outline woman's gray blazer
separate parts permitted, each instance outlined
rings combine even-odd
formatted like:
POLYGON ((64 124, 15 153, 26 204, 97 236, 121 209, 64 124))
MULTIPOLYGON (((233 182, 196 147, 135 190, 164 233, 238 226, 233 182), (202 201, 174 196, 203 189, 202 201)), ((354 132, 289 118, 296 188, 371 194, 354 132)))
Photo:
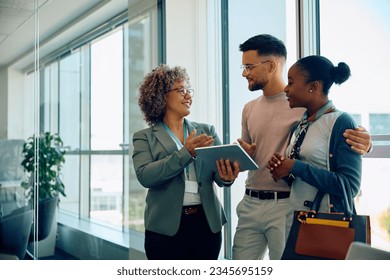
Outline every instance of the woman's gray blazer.
MULTIPOLYGON (((144 215, 145 223, 145 228, 150 231, 170 236, 175 235, 179 228, 182 211, 185 184, 184 171, 185 166, 194 161, 195 169, 203 208, 212 232, 217 233, 227 221, 223 210, 214 190, 213 182, 215 182, 220 186, 231 186, 222 181, 217 173, 209 169, 203 168, 200 160, 194 160, 185 147, 178 150, 175 143, 165 129, 161 122, 153 126, 137 132, 133 135, 133 141, 134 149, 132 158, 136 175, 139 181, 148 191, 146 198, 146 206, 144 215)), ((186 124, 191 133, 195 128, 198 135, 203 133, 213 136, 214 140, 214 145, 220 145, 221 142, 215 131, 214 126, 210 125, 192 122, 185 119, 186 124)))

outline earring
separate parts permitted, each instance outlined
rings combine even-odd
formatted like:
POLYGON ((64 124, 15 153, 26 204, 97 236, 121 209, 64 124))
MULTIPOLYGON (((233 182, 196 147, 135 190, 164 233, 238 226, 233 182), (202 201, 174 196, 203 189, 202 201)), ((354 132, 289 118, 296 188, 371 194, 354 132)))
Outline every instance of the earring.
POLYGON ((308 91, 311 93, 314 91, 311 89, 308 91))

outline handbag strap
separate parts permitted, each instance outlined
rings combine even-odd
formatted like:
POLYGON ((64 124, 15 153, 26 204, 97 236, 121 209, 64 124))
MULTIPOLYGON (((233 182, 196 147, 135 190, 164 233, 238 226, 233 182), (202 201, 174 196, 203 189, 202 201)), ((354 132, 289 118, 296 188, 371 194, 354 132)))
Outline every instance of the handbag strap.
POLYGON ((320 207, 321 202, 325 194, 324 192, 318 191, 317 192, 317 193, 313 201, 312 202, 310 209, 310 211, 313 211, 318 212, 318 211, 320 207))
MULTIPOLYGON (((348 198, 345 187, 344 188, 344 184, 341 180, 343 196, 343 202, 346 213, 344 213, 346 219, 349 219, 353 216, 353 212, 351 206, 350 208, 351 203, 349 202, 352 200, 348 199, 348 198)), ((325 194, 324 192, 318 191, 311 205, 310 210, 311 211, 315 211, 313 212, 317 213, 320 207, 321 202, 325 194)))

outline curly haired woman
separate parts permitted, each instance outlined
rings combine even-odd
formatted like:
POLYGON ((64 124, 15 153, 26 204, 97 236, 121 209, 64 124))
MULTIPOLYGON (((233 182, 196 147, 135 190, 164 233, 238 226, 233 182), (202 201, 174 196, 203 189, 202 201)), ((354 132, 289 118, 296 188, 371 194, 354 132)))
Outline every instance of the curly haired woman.
POLYGON ((160 65, 144 77, 140 87, 139 105, 146 121, 150 127, 137 132, 133 135, 133 162, 138 180, 148 191, 146 199, 145 217, 145 250, 148 259, 218 259, 221 243, 221 230, 226 221, 225 214, 213 188, 213 182, 222 187, 229 187, 237 177, 239 172, 239 164, 221 160, 216 162, 218 173, 202 167, 200 162, 196 160, 195 148, 222 144, 213 126, 189 121, 186 117, 189 116, 192 103, 193 91, 190 87, 189 78, 185 69, 181 67, 175 67, 171 68, 167 65, 160 65))

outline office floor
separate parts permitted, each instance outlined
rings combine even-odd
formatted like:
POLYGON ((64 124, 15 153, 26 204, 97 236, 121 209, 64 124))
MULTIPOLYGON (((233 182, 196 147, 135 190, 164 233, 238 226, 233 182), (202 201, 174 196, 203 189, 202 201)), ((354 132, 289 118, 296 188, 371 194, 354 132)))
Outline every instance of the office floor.
MULTIPOLYGON (((44 257, 38 259, 40 260, 76 260, 78 259, 71 255, 65 252, 60 249, 56 248, 55 250, 55 254, 52 256, 44 257)), ((26 253, 25 260, 32 260, 32 257, 26 253)))

